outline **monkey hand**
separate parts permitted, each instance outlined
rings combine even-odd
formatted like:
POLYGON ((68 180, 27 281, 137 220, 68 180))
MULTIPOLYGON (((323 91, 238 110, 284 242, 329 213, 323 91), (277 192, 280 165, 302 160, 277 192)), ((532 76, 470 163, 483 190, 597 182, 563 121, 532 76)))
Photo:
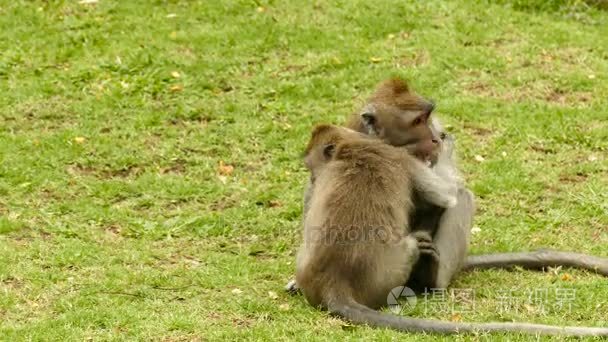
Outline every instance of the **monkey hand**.
POLYGON ((423 257, 429 257, 435 260, 439 261, 439 253, 436 248, 435 244, 433 243, 431 234, 427 231, 423 230, 418 230, 411 234, 418 242, 418 247, 422 258, 423 257))

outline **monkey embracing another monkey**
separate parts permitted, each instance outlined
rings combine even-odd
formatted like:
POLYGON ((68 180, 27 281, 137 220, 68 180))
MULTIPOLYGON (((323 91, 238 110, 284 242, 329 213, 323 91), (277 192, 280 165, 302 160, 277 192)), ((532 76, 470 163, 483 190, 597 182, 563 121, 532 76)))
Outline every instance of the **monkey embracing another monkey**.
POLYGON ((415 233, 411 235, 408 226, 408 217, 412 208, 412 191, 421 191, 424 198, 436 205, 447 207, 455 205, 452 190, 440 179, 428 182, 436 177, 424 164, 401 149, 364 136, 346 128, 321 124, 315 128, 306 150, 305 163, 311 172, 314 185, 304 223, 304 239, 296 260, 296 280, 310 305, 322 307, 354 323, 390 328, 408 332, 451 333, 508 331, 536 334, 552 334, 582 336, 608 336, 608 328, 574 327, 562 327, 522 323, 462 323, 410 318, 381 313, 373 309, 383 306, 391 289, 406 282, 420 254, 415 233))

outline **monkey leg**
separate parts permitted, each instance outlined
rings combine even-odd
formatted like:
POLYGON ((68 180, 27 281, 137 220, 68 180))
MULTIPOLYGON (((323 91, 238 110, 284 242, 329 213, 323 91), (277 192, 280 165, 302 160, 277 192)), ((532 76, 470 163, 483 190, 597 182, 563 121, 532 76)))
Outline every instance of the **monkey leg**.
POLYGON ((608 258, 594 256, 578 253, 547 250, 540 250, 531 252, 501 253, 471 256, 468 256, 462 270, 484 269, 493 268, 512 268, 516 266, 528 269, 542 269, 548 267, 552 267, 561 266, 584 269, 597 273, 604 276, 608 276, 608 258))
POLYGON ((300 289, 297 284, 295 280, 296 279, 292 279, 285 285, 284 290, 289 293, 287 294, 294 295, 295 295, 299 293, 300 291, 300 289))
MULTIPOLYGON (((452 208, 447 208, 441 215, 437 224, 437 229, 432 240, 439 257, 435 258, 426 255, 422 255, 410 280, 407 285, 416 290, 420 291, 426 288, 444 288, 448 287, 452 279, 462 267, 465 261, 469 243, 470 233, 470 229, 472 225, 475 208, 473 194, 468 190, 463 188, 458 191, 458 202, 456 206, 452 208)), ((422 227, 414 226, 416 230, 421 229, 426 230, 424 224, 422 227)))
POLYGON ((448 287, 454 277, 460 270, 465 262, 466 256, 468 251, 470 238, 470 232, 473 222, 473 218, 475 210, 474 196, 468 189, 460 188, 458 194, 458 202, 456 207, 447 209, 440 219, 438 229, 434 237, 434 241, 440 257, 435 282, 431 285, 436 288, 444 288, 448 287))

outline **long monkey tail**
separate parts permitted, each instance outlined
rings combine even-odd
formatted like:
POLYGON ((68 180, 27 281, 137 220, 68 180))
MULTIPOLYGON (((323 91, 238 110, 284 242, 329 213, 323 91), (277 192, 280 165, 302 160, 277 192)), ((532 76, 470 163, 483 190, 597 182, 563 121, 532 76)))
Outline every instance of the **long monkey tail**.
POLYGON ((502 253, 468 256, 462 270, 484 269, 493 268, 511 268, 517 266, 528 269, 541 269, 547 267, 563 266, 584 269, 597 273, 604 276, 608 276, 608 258, 599 257, 578 253, 547 250, 538 250, 540 251, 528 252, 502 253))
POLYGON ((412 318, 393 315, 379 312, 371 309, 351 299, 345 301, 337 300, 329 303, 328 308, 331 313, 341 317, 353 323, 360 324, 364 324, 375 327, 388 328, 405 332, 414 332, 448 334, 490 332, 511 332, 541 335, 578 336, 608 336, 608 328, 580 327, 561 327, 537 324, 521 323, 464 323, 412 318))

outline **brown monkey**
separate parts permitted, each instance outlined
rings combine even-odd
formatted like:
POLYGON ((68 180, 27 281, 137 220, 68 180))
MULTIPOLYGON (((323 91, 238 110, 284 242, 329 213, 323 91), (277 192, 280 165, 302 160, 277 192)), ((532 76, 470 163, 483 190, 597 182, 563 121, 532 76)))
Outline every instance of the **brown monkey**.
POLYGON ((298 254, 296 272, 296 280, 310 304, 331 307, 332 303, 350 293, 351 298, 364 305, 375 308, 384 305, 391 289, 405 283, 413 266, 417 260, 419 253, 415 237, 409 235, 407 225, 412 193, 415 189, 427 200, 438 206, 447 207, 455 205, 454 191, 421 162, 408 154, 405 149, 399 149, 346 128, 328 125, 320 125, 315 128, 306 150, 305 164, 310 171, 315 186, 310 197, 310 206, 304 222, 304 242, 298 254))
POLYGON ((331 312, 356 323, 411 332, 448 333, 507 331, 541 334, 557 334, 581 336, 608 336, 608 328, 566 327, 512 323, 458 323, 408 318, 381 313, 372 309, 384 305, 391 289, 405 283, 419 255, 418 243, 414 234, 410 234, 408 228, 408 211, 412 209, 412 189, 423 190, 423 198, 437 205, 453 205, 453 197, 437 195, 444 187, 442 180, 429 181, 436 177, 424 164, 404 151, 376 140, 362 137, 345 128, 327 125, 316 127, 307 148, 305 161, 314 178, 314 184, 304 225, 304 240, 297 257, 296 279, 309 304, 326 308, 331 312))

